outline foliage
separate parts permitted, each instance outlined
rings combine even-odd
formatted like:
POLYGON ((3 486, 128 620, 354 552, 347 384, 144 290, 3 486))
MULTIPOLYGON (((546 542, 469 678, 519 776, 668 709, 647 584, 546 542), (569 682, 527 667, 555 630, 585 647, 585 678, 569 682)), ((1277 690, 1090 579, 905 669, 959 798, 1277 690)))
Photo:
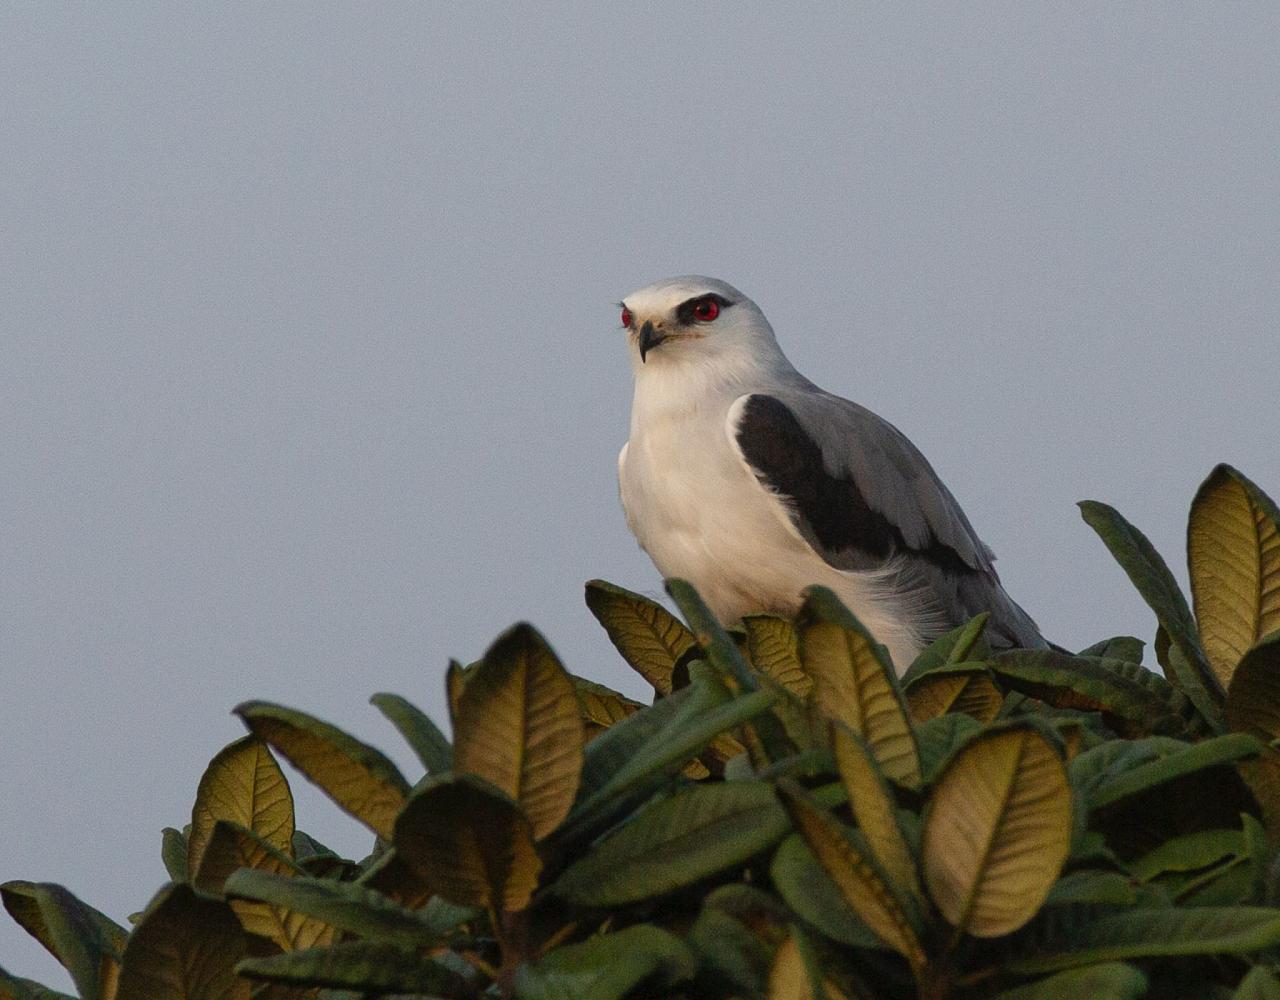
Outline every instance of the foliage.
MULTIPOLYGON (((169 880, 127 931, 59 886, 12 881, 0 888, 3 907, 68 969, 82 1000, 355 1000, 362 997, 678 998, 800 1000, 873 998, 1280 997, 1280 533, 1276 506, 1244 475, 1220 465, 1194 498, 1189 525, 1190 605, 1152 545, 1114 509, 1090 501, 1081 510, 1156 613, 1158 674, 1141 665, 1144 644, 1128 636, 1104 640, 1082 651, 992 651, 984 637, 985 615, 938 639, 899 677, 885 650, 830 592, 814 587, 794 620, 758 614, 726 633, 686 583, 668 584, 684 623, 649 598, 594 580, 586 601, 622 655, 655 690, 648 707, 567 672, 536 630, 519 624, 498 639, 479 663, 448 671, 452 740, 406 699, 382 693, 372 699, 416 754, 425 774, 410 781, 379 751, 300 711, 255 701, 236 708, 250 734, 217 754, 200 780, 189 826, 164 830, 161 854, 169 880), (345 860, 297 829, 281 756, 376 835, 369 858, 345 860)), ((0 971, 0 1000, 34 1000, 61 995, 0 971)))

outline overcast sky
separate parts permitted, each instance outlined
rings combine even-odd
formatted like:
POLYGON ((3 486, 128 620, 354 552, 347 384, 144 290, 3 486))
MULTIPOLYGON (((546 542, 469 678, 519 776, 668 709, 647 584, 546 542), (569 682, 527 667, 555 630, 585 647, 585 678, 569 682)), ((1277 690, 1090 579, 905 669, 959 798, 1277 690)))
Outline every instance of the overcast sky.
MULTIPOLYGON (((185 824, 204 763, 243 730, 228 710, 251 696, 285 702, 341 724, 419 773, 367 698, 379 689, 403 693, 441 720, 447 658, 471 659, 514 620, 534 621, 575 672, 641 694, 581 603, 581 583, 595 576, 656 593, 661 582, 628 533, 616 500, 615 456, 626 435, 631 380, 614 302, 653 279, 692 271, 726 278, 760 303, 799 370, 888 417, 924 450, 995 551, 1006 586, 1053 639, 1075 648, 1116 632, 1150 638, 1155 624, 1073 506, 1081 497, 1111 501, 1145 531, 1183 577, 1185 510, 1213 463, 1228 460, 1280 496, 1276 377, 1280 332, 1280 17, 1274 6, 1009 5, 802 6, 768 14, 725 7, 393 5, 6 5, 0 19, 0 877, 58 881, 121 922, 161 885, 160 828, 185 824)), ((365 832, 295 778, 300 827, 356 857, 368 850, 365 832)), ((70 980, 1 913, 0 965, 66 989, 70 980)))

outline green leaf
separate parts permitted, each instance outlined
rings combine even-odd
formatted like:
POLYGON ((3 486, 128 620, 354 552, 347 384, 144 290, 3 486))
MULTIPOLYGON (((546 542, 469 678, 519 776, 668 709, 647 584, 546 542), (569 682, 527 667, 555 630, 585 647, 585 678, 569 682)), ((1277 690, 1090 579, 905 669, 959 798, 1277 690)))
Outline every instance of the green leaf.
POLYGON ((234 964, 245 952, 246 939, 237 919, 225 903, 201 897, 187 884, 170 884, 151 901, 125 947, 116 1000, 249 1000, 249 984, 235 976, 234 964))
POLYGON ((1280 1000, 1280 981, 1273 972, 1261 965, 1252 967, 1241 981, 1233 995, 1232 1000, 1280 1000))
POLYGON ((216 821, 226 820, 248 829, 280 851, 289 853, 294 829, 294 803, 288 783, 266 744, 251 734, 233 742, 217 754, 206 768, 198 786, 189 833, 186 875, 192 878, 199 867, 216 821))
POLYGON ((742 863, 779 839, 789 830, 789 822, 771 787, 761 782, 742 781, 697 786, 683 790, 648 807, 602 841, 566 871, 554 886, 552 891, 575 904, 594 907, 611 907, 666 893, 742 863))
POLYGON ((729 692, 715 679, 705 682, 694 682, 649 706, 645 706, 615 723, 588 744, 585 750, 577 806, 611 781, 619 770, 630 762, 646 744, 655 744, 659 734, 670 731, 729 699, 729 692))
POLYGON ((1206 768, 1229 763, 1257 755, 1263 748, 1254 737, 1241 733, 1232 733, 1193 744, 1183 744, 1184 749, 1146 764, 1141 764, 1094 788, 1089 796, 1088 805, 1091 810, 1101 808, 1125 798, 1178 779, 1206 768))
POLYGON ((249 701, 233 709, 257 737, 270 744, 342 808, 382 837, 389 838, 395 817, 403 805, 409 790, 408 784, 393 763, 377 750, 363 743, 336 727, 301 712, 263 701, 249 701))
POLYGON ((1243 831, 1216 829, 1173 837, 1142 857, 1129 863, 1127 867, 1134 877, 1145 882, 1169 872, 1188 872, 1210 867, 1228 859, 1243 856, 1246 848, 1243 831))
POLYGON ((888 947, 845 902, 840 889, 828 874, 798 832, 784 838, 775 855, 769 872, 776 891, 796 915, 825 936, 837 942, 857 948, 884 948, 888 947))
POLYGON ((236 966, 236 973, 249 979, 299 986, 324 986, 380 995, 393 992, 453 996, 461 996, 467 985, 460 975, 439 962, 420 954, 414 949, 383 942, 356 941, 339 943, 330 947, 291 952, 271 957, 246 959, 236 966))
POLYGON ((529 824, 514 802, 482 780, 468 774, 430 779, 416 789, 395 822, 393 842, 398 858, 408 864, 433 890, 455 904, 515 912, 526 908, 536 886, 542 864, 535 849, 529 824))
POLYGON ((161 858, 167 873, 173 882, 185 881, 188 877, 188 841, 186 836, 180 831, 174 828, 167 827, 162 830, 161 858))
POLYGON ((1088 998, 1092 1000, 1135 1000, 1146 995, 1147 977, 1135 967, 1119 962, 1105 962, 1080 969, 1071 969, 998 994, 995 1000, 1064 1000, 1068 998, 1088 998))
POLYGON ((464 922, 473 918, 477 911, 446 904, 414 910, 401 906, 381 893, 355 883, 303 877, 292 878, 243 868, 227 878, 224 889, 228 896, 257 901, 303 915, 358 936, 410 947, 433 946, 464 922))
POLYGON ((920 782, 920 767, 915 738, 893 668, 885 651, 830 591, 819 586, 810 589, 798 618, 801 656, 806 671, 814 680, 814 702, 826 717, 843 724, 866 741, 886 777, 912 788, 920 782))
POLYGON ((453 750, 448 740, 432 720, 413 704, 402 697, 391 693, 377 693, 370 698, 370 702, 391 722, 410 746, 428 774, 440 774, 452 769, 453 750))
POLYGON ((1012 974, 1029 975, 1117 960, 1171 956, 1245 954, 1280 945, 1280 910, 1259 907, 1235 906, 1140 909, 1102 918, 1072 930, 1059 944, 1059 949, 1012 960, 1004 968, 1012 974))
POLYGON ((1280 629, 1280 513, 1272 500, 1244 475, 1227 465, 1218 465, 1200 487, 1192 504, 1188 526, 1187 543, 1191 589, 1205 654, 1220 682, 1226 687, 1243 655, 1265 635, 1280 629))
POLYGON ((1095 501, 1082 501, 1079 505, 1085 521, 1096 531, 1155 614, 1173 647, 1181 654, 1181 661, 1171 657, 1174 675, 1170 678, 1192 701, 1208 723, 1220 731, 1220 707, 1224 699, 1224 691, 1199 644, 1195 622, 1190 609, 1167 565, 1147 539, 1112 507, 1095 501))
POLYGON ((794 783, 785 780, 779 783, 779 790, 795 825, 816 858, 838 889, 844 901, 884 944, 904 957, 915 972, 925 968, 926 958, 916 926, 918 919, 905 893, 893 884, 880 868, 858 832, 845 827, 832 816, 820 808, 794 783))
POLYGON ((705 653, 707 661, 720 672, 723 678, 735 684, 743 692, 756 691, 760 686, 758 679, 720 623, 711 612, 693 587, 685 581, 677 579, 666 580, 666 589, 690 625, 698 644, 705 653))
POLYGON ((13 919, 46 948, 68 972, 83 1000, 96 1000, 103 995, 102 969, 105 956, 118 957, 125 941, 126 932, 106 916, 78 899, 62 886, 50 883, 37 883, 15 880, 0 885, 0 900, 13 919))
POLYGON ((642 983, 661 987, 692 978, 696 971, 696 960, 687 946, 672 935, 654 926, 641 924, 614 933, 599 935, 584 942, 555 949, 531 965, 521 965, 516 974, 516 993, 524 1000, 619 1000, 642 983))
POLYGON ((983 728, 977 720, 967 714, 948 714, 928 720, 914 727, 922 772, 922 782, 926 787, 932 784, 943 767, 953 754, 983 728))
POLYGON ((1069 765, 1069 776, 1073 787, 1086 798, 1121 775, 1141 765, 1180 753, 1188 747, 1186 742, 1168 737, 1150 737, 1140 740, 1111 740, 1085 751, 1074 758, 1069 765))
POLYGON ((700 981, 713 977, 729 986, 734 995, 756 998, 762 997, 775 948, 787 936, 793 916, 772 894, 749 885, 731 883, 711 892, 703 901, 702 909, 685 938, 698 960, 700 981))
POLYGON ((1116 659, 1135 664, 1142 664, 1145 644, 1142 640, 1129 636, 1118 636, 1102 640, 1080 651, 1077 656, 1104 659, 1116 659))
POLYGON ((55 991, 29 979, 13 977, 0 967, 0 1000, 77 1000, 75 998, 63 993, 55 991))
POLYGON ((1131 879, 1125 875, 1109 871, 1083 870, 1063 876, 1054 884, 1044 902, 1043 907, 1083 904, 1094 906, 1131 906, 1137 902, 1137 894, 1131 879))
MULTIPOLYGON (((708 699, 705 694, 683 703, 664 725, 648 739, 602 784, 575 805, 562 832, 563 837, 570 838, 609 815, 611 804, 634 787, 652 788, 652 779, 670 775, 719 735, 768 711, 777 697, 773 692, 760 690, 703 709, 708 699)), ((657 709, 656 705, 619 724, 591 744, 592 750, 614 733, 657 709)), ((695 688, 710 681, 695 681, 689 688, 695 688)), ((589 759, 583 774, 596 762, 589 759)))
POLYGON ((585 586, 587 607, 605 629, 611 641, 626 661, 652 685, 657 693, 666 695, 672 692, 672 676, 676 667, 696 644, 695 636, 683 624, 659 604, 640 595, 601 580, 591 580, 585 586))
POLYGON ((1267 743, 1280 738, 1280 630, 1262 640, 1246 652, 1236 668, 1230 684, 1226 709, 1226 719, 1229 730, 1250 733, 1267 743))
POLYGON ((984 630, 990 616, 989 612, 983 612, 935 640, 920 653, 902 676, 903 686, 936 669, 972 660, 977 661, 984 660, 990 652, 984 637, 984 630))
POLYGON ((1152 734, 1182 736, 1188 732, 1189 723, 1197 717, 1188 699, 1160 676, 1135 663, 1119 660, 1095 659, 1047 650, 1013 650, 998 654, 988 661, 988 666, 1002 682, 1011 688, 1055 707, 1099 712, 1108 726, 1128 739, 1152 734))
POLYGON ((926 884, 938 909, 957 930, 982 937, 1000 936, 1016 930, 1033 917, 1059 875, 1071 843, 1072 797, 1062 756, 1035 726, 1015 724, 989 730, 971 741, 951 759, 934 788, 925 819, 922 851, 926 884))
POLYGON ((539 632, 522 623, 507 631, 492 645, 462 693, 455 719, 453 765, 457 773, 469 773, 486 780, 517 803, 526 817, 535 839, 540 839, 556 828, 574 803, 583 763, 584 728, 576 691, 566 671, 539 632))

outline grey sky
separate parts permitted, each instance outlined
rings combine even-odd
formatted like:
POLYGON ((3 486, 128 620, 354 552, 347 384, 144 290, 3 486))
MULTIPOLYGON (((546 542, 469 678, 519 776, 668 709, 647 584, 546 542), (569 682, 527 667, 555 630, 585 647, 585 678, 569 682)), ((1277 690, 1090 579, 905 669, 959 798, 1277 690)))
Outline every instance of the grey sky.
MULTIPOLYGON (((1273 5, 915 7, 807 5, 768 15, 709 6, 539 6, 536 13, 456 5, 26 5, 0 11, 0 671, 0 877, 58 881, 121 921, 162 883, 159 829, 185 823, 203 764, 242 730, 227 711, 250 696, 282 701, 339 723, 412 764, 366 697, 393 689, 440 717, 446 658, 472 659, 511 621, 533 620, 575 672, 639 693, 581 603, 581 582, 593 576, 656 592, 657 575, 627 533, 616 499, 615 457, 625 437, 631 383, 613 302, 652 279, 692 271, 724 277, 761 303, 795 365, 821 384, 883 413, 922 447, 998 555, 1005 584, 1052 638, 1072 646, 1124 631, 1149 639, 1154 623, 1073 507, 1084 496, 1117 504, 1181 570, 1186 504, 1214 462, 1226 459, 1280 495, 1274 372, 1280 333, 1280 20, 1273 5)), ((364 832, 295 779, 300 826, 343 851, 363 853, 364 832)), ((0 965, 65 989, 69 981, 15 925, 0 919, 0 965)))

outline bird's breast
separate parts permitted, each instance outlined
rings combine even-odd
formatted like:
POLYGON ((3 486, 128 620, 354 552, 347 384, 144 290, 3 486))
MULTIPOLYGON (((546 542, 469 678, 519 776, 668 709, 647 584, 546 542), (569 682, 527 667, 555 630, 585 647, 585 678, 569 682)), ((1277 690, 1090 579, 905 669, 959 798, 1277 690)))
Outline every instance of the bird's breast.
POLYGON ((635 429, 620 461, 620 494, 630 528, 664 577, 679 577, 693 584, 718 618, 731 622, 745 611, 792 610, 797 598, 797 588, 778 578, 777 568, 797 559, 812 561, 816 558, 788 521, 778 502, 763 489, 729 444, 721 415, 700 420, 661 421, 635 429))

